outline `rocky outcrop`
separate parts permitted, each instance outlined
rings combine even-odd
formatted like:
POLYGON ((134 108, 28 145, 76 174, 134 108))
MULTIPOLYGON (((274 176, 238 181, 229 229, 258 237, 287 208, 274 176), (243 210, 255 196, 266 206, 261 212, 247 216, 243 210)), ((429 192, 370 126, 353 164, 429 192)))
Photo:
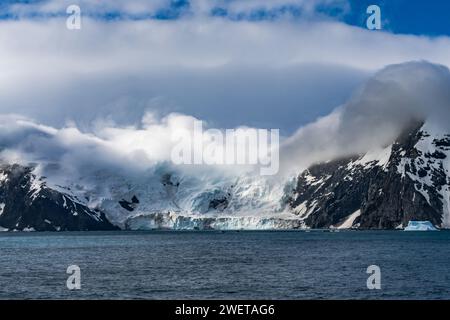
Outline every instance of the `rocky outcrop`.
POLYGON ((394 229, 406 226, 410 220, 427 220, 440 227, 449 227, 450 194, 449 161, 449 134, 429 134, 434 130, 421 125, 409 129, 392 144, 381 150, 374 150, 362 156, 354 156, 312 166, 298 177, 296 186, 288 198, 288 202, 293 212, 303 219, 306 226, 313 228, 324 228, 346 226, 362 229, 394 229))
POLYGON ((119 202, 120 206, 126 210, 131 212, 134 211, 134 210, 139 202, 138 198, 134 195, 131 200, 132 201, 128 201, 123 199, 120 201, 119 202))
POLYGON ((90 230, 116 230, 117 228, 107 220, 104 213, 97 209, 91 209, 77 201, 71 195, 62 193, 47 187, 44 178, 34 175, 32 167, 26 167, 15 164, 16 165, 4 165, 0 167, 0 226, 4 229, 10 230, 39 231, 67 231, 90 230))

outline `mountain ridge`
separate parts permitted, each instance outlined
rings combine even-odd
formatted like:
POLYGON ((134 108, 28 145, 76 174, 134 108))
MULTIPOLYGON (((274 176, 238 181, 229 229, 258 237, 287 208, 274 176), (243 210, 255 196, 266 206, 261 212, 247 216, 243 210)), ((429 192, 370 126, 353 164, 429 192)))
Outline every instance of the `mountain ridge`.
POLYGON ((97 209, 91 209, 81 203, 68 194, 64 194, 47 187, 43 177, 38 177, 32 173, 34 167, 26 167, 15 164, 0 166, 0 225, 4 231, 8 230, 15 231, 70 231, 93 230, 115 230, 119 229, 110 223, 103 212, 97 209))
POLYGON ((297 185, 288 201, 292 210, 302 218, 307 226, 314 228, 338 227, 345 222, 347 218, 359 211, 350 227, 361 229, 391 229, 402 228, 411 220, 429 220, 436 226, 448 228, 449 209, 448 204, 450 195, 449 190, 449 134, 434 137, 429 134, 430 129, 424 124, 419 124, 402 134, 393 144, 379 151, 378 158, 371 158, 370 152, 360 157, 355 156, 314 165, 302 173, 298 178, 297 185))

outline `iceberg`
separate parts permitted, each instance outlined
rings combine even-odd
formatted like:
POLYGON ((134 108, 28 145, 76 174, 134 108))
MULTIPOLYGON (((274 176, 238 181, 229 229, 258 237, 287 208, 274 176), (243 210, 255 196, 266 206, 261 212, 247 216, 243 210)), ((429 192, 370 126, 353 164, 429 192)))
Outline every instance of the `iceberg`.
POLYGON ((436 231, 439 230, 435 228, 433 224, 429 221, 409 221, 408 226, 403 230, 406 231, 436 231))

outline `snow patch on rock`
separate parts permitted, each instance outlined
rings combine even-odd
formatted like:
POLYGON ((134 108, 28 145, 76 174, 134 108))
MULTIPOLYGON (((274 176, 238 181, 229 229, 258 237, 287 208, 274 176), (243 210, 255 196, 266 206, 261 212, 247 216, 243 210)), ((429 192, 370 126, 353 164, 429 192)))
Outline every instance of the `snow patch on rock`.
POLYGON ((361 215, 361 210, 358 209, 358 210, 351 214, 341 225, 336 228, 339 229, 348 229, 352 228, 353 225, 355 220, 361 215))

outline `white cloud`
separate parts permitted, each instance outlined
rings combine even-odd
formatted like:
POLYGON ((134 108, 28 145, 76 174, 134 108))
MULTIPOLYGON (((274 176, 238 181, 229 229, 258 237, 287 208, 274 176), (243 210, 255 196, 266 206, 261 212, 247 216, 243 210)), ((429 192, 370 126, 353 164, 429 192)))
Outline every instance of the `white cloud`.
MULTIPOLYGON (((29 18, 38 15, 45 15, 49 16, 64 13, 68 6, 74 4, 78 5, 86 15, 97 17, 109 14, 122 15, 122 18, 127 19, 131 16, 148 18, 160 11, 169 9, 176 10, 177 3, 170 0, 130 0, 126 1, 120 0, 96 1, 88 0, 79 0, 75 2, 72 0, 49 0, 32 3, 18 3, 3 7, 10 13, 22 18, 29 18)), ((349 10, 349 4, 347 0, 191 0, 184 3, 182 1, 178 2, 178 6, 187 14, 191 16, 202 17, 209 16, 214 8, 219 8, 226 9, 229 14, 248 14, 255 10, 265 10, 269 11, 274 9, 291 6, 302 10, 302 15, 310 17, 317 15, 318 8, 326 6, 340 9, 343 11, 349 10)))
POLYGON ((116 0, 99 1, 85 0, 72 1, 74 0, 50 0, 27 3, 14 3, 9 6, 5 6, 10 13, 22 18, 27 18, 38 15, 36 14, 47 15, 63 14, 66 12, 66 8, 74 4, 79 6, 85 14, 97 15, 109 13, 136 14, 151 14, 158 10, 166 7, 171 2, 168 0, 153 0, 149 1, 143 0, 134 0, 130 1, 116 0))
MULTIPOLYGON (((184 150, 188 150, 197 144, 203 145, 203 153, 212 148, 224 155, 226 146, 223 141, 214 140, 213 135, 219 132, 225 136, 225 130, 213 128, 203 121, 203 133, 200 137, 194 131, 194 123, 199 120, 187 115, 173 113, 161 118, 148 112, 137 126, 119 126, 112 122, 96 123, 93 132, 85 132, 73 124, 69 124, 61 128, 56 128, 44 125, 34 120, 17 115, 0 115, 0 163, 18 163, 23 165, 38 164, 42 175, 61 176, 65 179, 72 177, 91 177, 103 172, 128 176, 138 175, 153 170, 160 166, 190 172, 212 173, 236 176, 252 171, 256 167, 249 164, 239 165, 217 163, 211 166, 202 164, 194 165, 176 165, 173 161, 172 154, 175 147, 186 143, 186 136, 190 136, 191 142, 187 145, 183 145, 184 150), (181 132, 185 135, 182 140, 177 133, 181 132)), ((246 136, 245 131, 235 131, 233 138, 246 136)), ((255 149, 256 145, 248 149, 255 149)), ((273 141, 269 141, 269 146, 273 141)))
POLYGON ((281 151, 282 166, 288 171, 297 172, 306 168, 313 163, 331 160, 341 157, 364 153, 373 148, 385 147, 395 141, 403 131, 420 122, 429 121, 446 131, 450 131, 448 120, 450 116, 450 72, 447 67, 423 62, 411 62, 402 64, 389 66, 379 72, 364 85, 360 90, 356 91, 350 100, 330 114, 300 129, 286 141, 281 151))
POLYGON ((146 109, 159 110, 163 113, 176 111, 233 126, 245 124, 293 130, 295 118, 300 124, 327 113, 346 98, 350 91, 371 73, 389 64, 423 59, 450 66, 450 40, 446 37, 430 38, 375 32, 348 26, 338 22, 303 22, 299 21, 253 22, 244 21, 234 22, 224 19, 186 17, 175 21, 125 21, 107 22, 84 18, 81 31, 66 30, 64 19, 4 21, 0 22, 0 41, 5 44, 0 49, 0 89, 0 113, 17 112, 54 125, 62 125, 66 120, 89 121, 96 118, 116 116, 128 121, 139 119, 146 109), (260 108, 265 110, 265 118, 260 118, 260 108), (320 93, 314 95, 315 87, 320 93))
POLYGON ((269 11, 286 7, 296 8, 301 10, 301 15, 303 18, 308 17, 315 17, 320 16, 318 8, 323 7, 330 7, 341 10, 343 12, 347 12, 350 8, 350 3, 346 0, 230 0, 196 0, 192 2, 193 11, 207 16, 214 8, 221 8, 227 10, 228 15, 249 14, 257 10, 262 10, 269 11))
MULTIPOLYGON (((255 119, 259 120, 253 126, 284 129, 328 113, 344 101, 349 93, 372 73, 390 64, 423 59, 450 67, 450 39, 446 37, 432 38, 372 31, 346 25, 337 21, 280 19, 275 21, 233 21, 199 15, 185 15, 177 20, 105 21, 84 17, 80 31, 66 30, 64 18, 7 20, 0 23, 0 114, 18 113, 22 117, 36 119, 33 126, 20 124, 9 126, 6 119, 1 129, 3 142, 21 141, 15 149, 12 144, 3 152, 13 156, 23 154, 25 159, 37 160, 50 156, 68 155, 78 160, 92 157, 92 148, 99 159, 120 164, 136 156, 142 164, 167 159, 168 149, 167 137, 173 126, 181 123, 164 116, 174 111, 206 120, 216 127, 245 125, 255 119), (155 125, 138 123, 148 109, 159 115, 155 125), (48 152, 37 152, 38 145, 48 152), (43 128, 50 130, 43 135, 43 128)), ((409 87, 398 97, 389 85, 381 95, 386 101, 374 104, 374 108, 361 110, 361 98, 374 97, 374 82, 389 74, 391 69, 380 74, 365 87, 365 95, 355 97, 344 108, 298 131, 287 147, 286 155, 294 154, 293 159, 303 159, 302 166, 319 159, 361 150, 374 143, 371 138, 384 142, 393 136, 403 124, 400 114, 416 115, 423 107, 404 108, 397 101, 408 101, 406 93, 413 95, 412 105, 426 105, 417 93, 435 102, 441 95, 441 86, 418 86, 402 76, 387 79, 409 87), (385 123, 380 136, 362 135, 348 150, 339 138, 346 142, 350 135, 372 129, 374 124, 385 123), (356 122, 363 113, 371 122, 356 122), (440 94, 431 99, 429 94, 437 88, 440 94)), ((157 10, 163 3, 112 1, 103 6, 98 2, 81 2, 92 12, 107 12, 113 10, 135 13, 157 10)), ((423 69, 444 84, 442 73, 430 67, 417 67, 397 74, 414 73, 413 81, 423 69)), ((52 12, 65 3, 49 2, 41 6, 18 6, 13 10, 41 10, 52 12)), ((257 5, 254 0, 243 2, 229 2, 230 11, 248 10, 257 5)), ((192 7, 193 12, 207 12, 210 5, 198 0, 192 7)), ((291 1, 257 2, 267 8, 291 1)), ((314 7, 318 2, 299 1, 300 5, 314 7)), ((365 101, 364 105, 372 105, 372 101, 365 101)))
MULTIPOLYGON (((372 148, 385 146, 393 142, 404 129, 413 122, 430 120, 448 131, 450 96, 450 72, 447 67, 423 62, 412 62, 403 64, 390 66, 379 72, 354 94, 348 102, 337 108, 330 114, 300 129, 283 143, 280 150, 280 162, 281 173, 278 178, 284 179, 297 173, 314 163, 365 152, 372 148)), ((125 126, 117 124, 110 120, 97 122, 88 130, 84 130, 71 122, 61 128, 52 127, 22 116, 14 115, 0 115, 0 158, 7 162, 50 164, 55 163, 59 166, 58 173, 68 177, 90 177, 102 172, 112 172, 127 175, 137 175, 144 170, 152 170, 159 164, 170 164, 172 151, 177 141, 173 141, 173 134, 183 129, 192 134, 194 117, 187 115, 173 113, 162 117, 152 113, 147 113, 138 124, 125 126)), ((233 177, 248 171, 249 167, 231 166, 210 167, 205 165, 176 167, 180 170, 187 172, 194 170, 204 173, 212 172, 233 177)))

